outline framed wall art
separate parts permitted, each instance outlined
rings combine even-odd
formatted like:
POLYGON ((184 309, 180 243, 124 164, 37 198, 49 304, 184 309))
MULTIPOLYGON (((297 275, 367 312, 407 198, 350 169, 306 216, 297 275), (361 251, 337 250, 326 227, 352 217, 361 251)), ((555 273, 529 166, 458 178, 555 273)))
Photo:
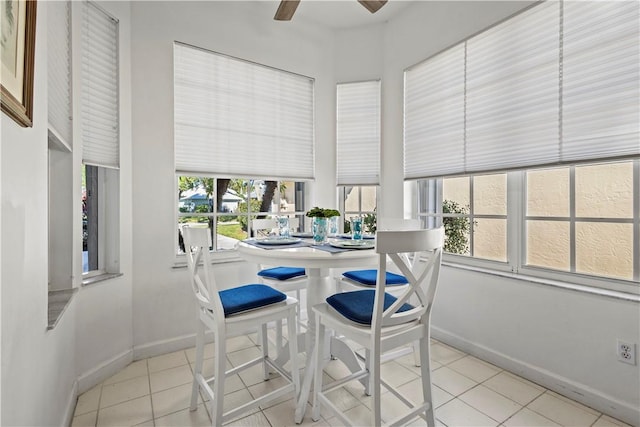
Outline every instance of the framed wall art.
POLYGON ((1 89, 1 108, 3 112, 12 118, 23 127, 31 127, 33 116, 33 88, 36 21, 36 0, 0 0, 0 27, 1 31, 0 46, 1 53, 0 57, 1 67, 0 79, 1 89))

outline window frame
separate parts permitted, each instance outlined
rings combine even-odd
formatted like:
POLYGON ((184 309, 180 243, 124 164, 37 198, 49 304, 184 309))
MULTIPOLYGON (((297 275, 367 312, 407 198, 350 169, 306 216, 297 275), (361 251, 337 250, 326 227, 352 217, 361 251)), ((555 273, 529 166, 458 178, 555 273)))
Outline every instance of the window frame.
MULTIPOLYGON (((304 220, 306 201, 306 195, 308 191, 305 187, 307 185, 306 181, 300 180, 292 181, 288 179, 287 180, 252 178, 239 178, 235 177, 231 178, 215 176, 188 174, 176 172, 174 178, 175 188, 179 190, 179 177, 184 176, 203 178, 210 178, 214 180, 213 185, 216 189, 218 179, 240 179, 247 182, 263 181, 277 181, 279 189, 281 181, 294 182, 294 192, 296 193, 296 209, 293 212, 289 211, 282 211, 278 208, 277 212, 252 212, 250 203, 247 204, 247 212, 237 213, 219 212, 217 208, 217 200, 214 198, 211 212, 180 212, 179 207, 180 196, 179 191, 174 193, 175 218, 174 223, 176 224, 173 241, 177 243, 179 239, 180 218, 185 217, 194 217, 213 218, 213 234, 217 237, 217 227, 218 223, 217 218, 228 216, 243 216, 248 219, 255 215, 275 216, 280 215, 294 216, 300 219, 299 231, 304 231, 306 225, 304 220), (297 208, 301 202, 302 209, 297 208), (302 189, 296 188, 300 185, 302 189), (299 190, 302 194, 298 195, 299 190)), ((212 239, 212 247, 211 251, 214 258, 221 262, 237 257, 235 249, 219 249, 217 246, 217 239, 212 239)), ((275 191, 272 203, 279 207, 281 206, 281 196, 280 191, 275 191)), ((179 265, 184 264, 184 255, 177 246, 175 255, 179 265)), ((250 220, 248 226, 247 235, 250 236, 252 232, 250 220)))
POLYGON ((344 233, 345 229, 344 226, 351 216, 359 216, 364 218, 367 215, 374 215, 376 218, 376 226, 377 224, 377 208, 380 195, 380 187, 377 185, 343 185, 338 187, 338 209, 341 215, 342 221, 340 221, 339 229, 339 233, 344 233), (364 210, 362 207, 362 187, 375 187, 375 206, 373 210, 364 210), (346 210, 346 200, 347 194, 346 192, 347 188, 358 188, 358 210, 346 210))
MULTIPOLYGON (((503 262, 478 258, 471 255, 444 253, 443 262, 449 265, 464 268, 479 269, 490 272, 511 273, 524 280, 547 281, 566 283, 601 290, 639 295, 640 289, 640 158, 618 160, 623 162, 628 161, 633 163, 633 216, 632 220, 620 218, 596 218, 595 222, 616 223, 631 223, 633 227, 633 279, 629 280, 575 272, 575 233, 572 233, 570 244, 571 262, 570 271, 563 271, 526 264, 526 231, 527 221, 538 216, 527 216, 526 170, 507 172, 507 261, 503 262)), ((423 226, 440 226, 442 222, 442 177, 415 181, 416 200, 414 206, 417 217, 422 220, 423 226), (436 200, 436 213, 420 211, 425 202, 425 192, 422 188, 424 182, 435 182, 436 200), (431 222, 427 218, 437 218, 431 222)), ((577 222, 591 221, 595 218, 576 217, 572 208, 568 220, 573 221, 574 227, 577 222)), ((575 179, 571 179, 570 197, 575 197, 575 179)), ((575 167, 583 164, 562 165, 561 167, 570 167, 571 175, 575 175, 575 167)), ((614 163, 617 161, 608 160, 599 162, 590 162, 583 165, 614 163)), ((473 184, 470 184, 470 197, 472 197, 473 184)), ((469 217, 485 217, 485 215, 473 215, 469 217)), ((477 176, 472 174, 463 176, 477 176)))

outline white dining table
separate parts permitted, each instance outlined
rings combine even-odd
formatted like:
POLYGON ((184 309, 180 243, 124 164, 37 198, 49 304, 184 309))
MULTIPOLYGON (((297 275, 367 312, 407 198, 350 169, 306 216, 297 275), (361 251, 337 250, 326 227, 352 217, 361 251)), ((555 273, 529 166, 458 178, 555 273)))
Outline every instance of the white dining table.
MULTIPOLYGON (((295 247, 279 246, 275 249, 258 247, 240 240, 236 247, 239 255, 248 262, 269 266, 284 265, 291 267, 302 267, 306 269, 308 278, 306 290, 307 330, 299 348, 306 349, 306 358, 305 373, 296 409, 295 419, 296 423, 300 423, 304 415, 313 377, 313 369, 308 369, 312 363, 313 348, 316 326, 312 309, 314 305, 324 302, 326 298, 336 292, 335 282, 331 275, 331 269, 371 267, 376 266, 377 257, 374 249, 362 249, 331 253, 311 246, 303 247, 295 247)), ((361 369, 359 363, 351 351, 343 341, 331 338, 329 347, 331 355, 341 360, 353 373, 361 369)), ((284 358, 289 353, 283 351, 284 358)))

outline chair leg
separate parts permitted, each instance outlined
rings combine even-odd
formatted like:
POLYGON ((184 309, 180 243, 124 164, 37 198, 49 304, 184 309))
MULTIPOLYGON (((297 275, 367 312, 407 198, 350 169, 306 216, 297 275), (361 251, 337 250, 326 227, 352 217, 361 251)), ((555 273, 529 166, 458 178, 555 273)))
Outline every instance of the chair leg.
POLYGON ((287 321, 289 339, 290 365, 292 380, 294 387, 294 402, 297 402, 300 392, 300 374, 298 364, 298 355, 297 334, 296 311, 291 309, 287 321))
POLYGON ((430 343, 429 334, 427 333, 423 338, 419 340, 420 347, 421 371, 421 377, 424 401, 429 403, 429 407, 426 411, 426 419, 428 426, 435 427, 435 417, 433 404, 432 391, 430 360, 430 343))
POLYGON ((190 405, 190 410, 194 412, 197 408, 197 401, 199 390, 198 375, 202 375, 203 361, 204 346, 205 328, 203 323, 198 318, 198 322, 196 334, 196 358, 193 377, 192 391, 190 405))
POLYGON ((312 421, 318 421, 320 417, 320 412, 321 406, 319 402, 318 395, 322 390, 323 378, 322 380, 323 366, 322 356, 324 353, 324 344, 325 326, 321 322, 320 315, 316 315, 316 328, 315 347, 313 355, 313 361, 315 361, 314 383, 312 411, 312 421))
POLYGON ((420 345, 419 341, 414 341, 412 345, 413 349, 414 360, 414 364, 416 367, 420 367, 421 365, 420 352, 420 345))
MULTIPOLYGON (((268 356, 268 342, 267 327, 267 323, 261 325, 259 329, 261 337, 261 343, 263 359, 263 374, 264 380, 269 380, 270 371, 269 366, 266 361, 268 356)), ((278 328, 281 329, 281 320, 278 328)))
POLYGON ((370 396, 371 396, 372 389, 373 385, 373 377, 371 374, 371 352, 369 349, 365 349, 365 369, 370 372, 367 380, 366 382, 366 386, 364 391, 365 395, 370 396))
POLYGON ((380 379, 381 369, 381 350, 379 346, 379 341, 376 341, 371 351, 368 359, 370 364, 369 369, 369 379, 368 383, 370 388, 370 392, 373 397, 372 418, 372 426, 382 426, 381 413, 381 383, 380 379))
POLYGON ((276 337, 275 341, 276 353, 275 357, 277 358, 280 357, 283 347, 283 332, 282 334, 283 327, 283 323, 281 319, 280 319, 275 322, 276 331, 276 337))
POLYGON ((212 426, 218 426, 222 425, 223 417, 224 387, 226 372, 226 343, 225 336, 220 336, 216 333, 216 356, 214 366, 215 377, 214 384, 214 395, 212 401, 212 410, 211 412, 212 426))

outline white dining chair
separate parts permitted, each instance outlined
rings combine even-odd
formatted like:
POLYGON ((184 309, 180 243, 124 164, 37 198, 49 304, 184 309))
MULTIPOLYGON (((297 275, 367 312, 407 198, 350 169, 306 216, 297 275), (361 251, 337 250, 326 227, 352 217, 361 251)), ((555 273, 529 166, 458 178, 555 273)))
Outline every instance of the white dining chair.
MULTIPOLYGON (((343 272, 341 276, 337 280, 336 288, 338 293, 351 290, 368 289, 374 288, 376 284, 377 269, 366 269, 364 270, 351 270, 343 272)), ((421 221, 417 219, 391 218, 380 218, 378 221, 378 230, 385 231, 417 230, 421 228, 421 221)), ((396 270, 386 272, 386 292, 396 297, 404 293, 408 286, 408 282, 406 278, 396 270)), ((399 357, 411 352, 411 348, 399 350, 384 356, 383 360, 385 361, 399 357)), ((420 366, 420 359, 417 345, 413 345, 413 349, 415 366, 420 366)), ((412 254, 402 254, 409 266, 413 261, 412 254)))
POLYGON ((389 421, 389 425, 403 425, 419 416, 426 420, 428 425, 435 426, 430 365, 430 318, 438 282, 444 237, 444 228, 437 229, 394 231, 377 231, 376 250, 378 261, 376 283, 374 288, 334 294, 324 302, 313 307, 317 325, 313 358, 315 368, 312 419, 318 421, 321 407, 329 409, 339 420, 342 425, 353 425, 343 411, 328 398, 327 394, 354 380, 371 378, 371 426, 382 425, 381 410, 381 386, 385 387, 407 406, 407 412, 389 421), (419 340, 423 402, 416 404, 381 379, 380 371, 382 354, 400 346, 411 344, 415 340, 419 340), (360 371, 329 384, 323 384, 323 361, 325 328, 331 328, 355 345, 364 347, 369 353, 369 363, 363 365, 360 371), (396 266, 409 283, 397 298, 387 293, 386 274, 391 264, 396 266), (405 253, 414 253, 418 260, 408 264, 405 253), (413 296, 416 302, 408 303, 413 296))
MULTIPOLYGON (((258 277, 259 281, 283 292, 295 292, 296 299, 301 300, 301 291, 307 288, 307 277, 305 269, 300 267, 274 266, 259 265, 258 277)), ((276 219, 270 218, 264 219, 256 219, 252 220, 252 229, 255 235, 261 234, 266 235, 277 229, 277 223, 276 219)), ((276 331, 275 345, 278 356, 283 347, 282 322, 276 322, 275 333, 276 331)), ((298 218, 289 218, 289 227, 291 231, 297 231, 299 224, 298 218)), ((300 305, 298 305, 298 320, 300 319, 301 311, 300 305)))
POLYGON ((299 393, 300 384, 297 360, 297 341, 292 339, 289 347, 290 353, 290 372, 287 372, 270 358, 266 338, 266 327, 269 322, 286 319, 290 336, 296 336, 297 332, 295 317, 298 301, 264 284, 249 284, 228 289, 220 290, 216 282, 209 247, 209 230, 205 228, 184 227, 185 249, 191 284, 197 303, 196 363, 194 367, 192 393, 190 407, 192 411, 196 410, 199 390, 209 399, 212 426, 219 426, 228 420, 290 393, 294 400, 299 393), (223 413, 225 379, 240 371, 260 363, 279 373, 287 380, 285 385, 251 401, 223 413), (262 331, 262 356, 226 371, 226 338, 242 334, 257 327, 262 331), (203 358, 206 327, 213 332, 215 353, 214 377, 206 379, 203 374, 203 358))

